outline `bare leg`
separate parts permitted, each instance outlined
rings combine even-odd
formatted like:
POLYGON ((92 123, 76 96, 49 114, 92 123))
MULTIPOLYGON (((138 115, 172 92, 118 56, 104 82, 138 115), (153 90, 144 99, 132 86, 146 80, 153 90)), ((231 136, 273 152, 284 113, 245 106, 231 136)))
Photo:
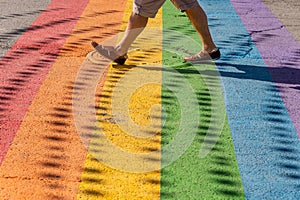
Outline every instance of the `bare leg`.
POLYGON ((116 49, 120 55, 122 55, 126 53, 131 45, 134 41, 140 34, 143 31, 147 24, 148 20, 148 18, 134 13, 132 13, 130 17, 129 22, 127 26, 126 30, 122 39, 118 45, 117 44, 116 49))
POLYGON ((206 50, 208 52, 212 51, 216 46, 213 41, 208 27, 208 22, 206 14, 200 6, 201 5, 198 5, 190 9, 186 10, 186 13, 189 18, 189 19, 200 36, 203 45, 202 50, 206 50))
POLYGON ((148 18, 134 13, 132 13, 130 17, 128 25, 124 35, 122 39, 118 45, 112 48, 111 47, 107 47, 100 45, 96 42, 95 41, 91 41, 91 45, 95 48, 97 52, 108 59, 113 61, 121 65, 122 65, 126 62, 127 58, 127 54, 126 54, 129 48, 134 41, 144 29, 146 27, 148 20, 148 18))

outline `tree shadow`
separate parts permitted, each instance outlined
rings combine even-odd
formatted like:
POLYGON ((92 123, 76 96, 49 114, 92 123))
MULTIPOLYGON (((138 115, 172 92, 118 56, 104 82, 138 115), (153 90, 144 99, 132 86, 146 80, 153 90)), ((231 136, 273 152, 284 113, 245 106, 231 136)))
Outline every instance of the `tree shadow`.
MULTIPOLYGON (((116 198, 122 198, 126 196, 129 198, 142 198, 141 193, 134 192, 129 194, 130 189, 126 186, 130 184, 137 184, 132 182, 134 179, 144 186, 135 189, 138 191, 144 189, 143 193, 145 192, 151 196, 159 197, 159 186, 160 182, 159 178, 158 171, 145 172, 139 171, 129 171, 138 167, 143 168, 143 165, 147 166, 147 163, 160 163, 160 159, 154 156, 145 154, 154 151, 159 151, 160 142, 159 137, 160 133, 155 133, 150 129, 145 133, 154 137, 148 138, 138 138, 120 127, 129 120, 130 116, 125 116, 121 114, 121 110, 113 111, 112 101, 117 99, 120 94, 128 92, 134 78, 139 82, 141 77, 131 76, 137 71, 144 71, 145 74, 152 70, 134 65, 144 60, 150 59, 159 51, 156 49, 149 49, 149 51, 145 50, 145 54, 137 53, 131 53, 126 65, 109 64, 109 62, 101 57, 96 57, 92 60, 98 64, 93 63, 89 60, 86 60, 77 78, 73 93, 75 101, 86 98, 89 94, 88 89, 95 86, 91 85, 94 79, 101 77, 98 83, 96 91, 95 98, 86 105, 89 109, 95 110, 96 120, 90 120, 92 117, 86 117, 86 123, 77 124, 79 134, 88 150, 89 155, 82 173, 81 185, 78 196, 85 197, 83 196, 109 198, 112 194, 116 198), (143 158, 144 164, 140 163, 123 163, 123 167, 118 165, 114 165, 107 161, 107 156, 112 159, 116 159, 114 155, 108 156, 113 151, 109 149, 102 142, 107 140, 111 141, 119 149, 130 152, 145 153, 143 158), (118 188, 118 185, 111 186, 112 180, 118 182, 122 180, 123 187, 118 188), (101 177, 101 180, 94 181, 96 177, 101 177)), ((126 104, 126 108, 133 117, 139 113, 141 118, 147 118, 149 115, 148 111, 144 113, 144 109, 149 109, 141 100, 131 107, 126 104)), ((160 100, 160 96, 151 97, 156 101, 160 100)), ((138 119, 134 122, 139 124, 140 120, 138 119)), ((126 99, 118 99, 121 101, 126 101, 126 99)), ((76 106, 82 104, 74 104, 76 111, 76 106)), ((154 117, 161 119, 156 114, 154 117)), ((92 93, 95 90, 91 89, 92 93)))
MULTIPOLYGON (((207 136, 210 124, 212 120, 212 101, 210 92, 201 79, 201 76, 205 74, 208 80, 213 81, 219 79, 216 73, 208 70, 201 70, 201 75, 198 69, 200 69, 207 65, 213 66, 213 63, 205 63, 205 64, 194 66, 188 66, 182 67, 178 64, 179 67, 175 67, 176 71, 184 76, 190 83, 193 87, 194 91, 197 96, 198 108, 200 112, 200 121, 196 136, 193 143, 181 157, 169 166, 162 169, 162 192, 161 194, 163 198, 170 199, 177 197, 183 198, 201 196, 202 199, 211 197, 225 199, 240 199, 244 197, 242 185, 239 173, 237 167, 235 155, 227 153, 234 151, 229 147, 233 145, 231 140, 228 140, 228 125, 225 125, 218 141, 208 155, 204 158, 200 159, 198 154, 204 141, 214 144, 215 140, 218 136, 211 136, 211 140, 207 140, 207 136), (206 190, 213 191, 213 195, 209 192, 205 192, 206 190)), ((167 145, 178 130, 178 125, 181 118, 176 113, 176 108, 180 108, 179 103, 174 94, 170 91, 163 89, 162 96, 163 105, 168 116, 168 122, 163 126, 162 145, 167 145)), ((181 81, 182 77, 178 77, 174 79, 174 83, 181 81)), ((163 71, 170 71, 167 67, 163 71)), ((215 89, 221 86, 215 85, 215 89)))
MULTIPOLYGON (((256 45, 261 47, 268 43, 272 43, 278 40, 278 45, 290 45, 281 43, 282 36, 276 30, 284 27, 268 28, 264 30, 256 30, 253 25, 249 33, 242 27, 227 32, 227 37, 219 38, 217 35, 217 42, 222 48, 223 55, 221 60, 216 62, 221 79, 223 79, 223 87, 227 96, 227 110, 230 114, 229 118, 238 159, 242 172, 241 174, 244 180, 243 184, 246 188, 247 198, 258 194, 254 191, 259 191, 261 186, 268 185, 268 191, 263 191, 268 195, 273 194, 278 184, 282 183, 282 188, 289 184, 289 192, 296 194, 299 187, 299 140, 290 116, 294 115, 297 109, 296 103, 292 108, 293 102, 286 103, 287 92, 296 94, 299 89, 300 82, 299 75, 300 77, 299 45, 291 46, 288 52, 284 52, 279 56, 278 51, 273 49, 266 49, 262 56, 258 52, 256 45), (262 178, 259 182, 252 182, 251 176, 255 177, 258 172, 262 178), (289 110, 286 106, 290 106, 289 110), (295 110, 291 110, 294 106, 295 110)), ((223 26, 229 28, 224 24, 232 24, 237 19, 226 19, 223 26)), ((275 49, 277 45, 270 45, 275 49)), ((226 30, 221 28, 220 33, 226 30)))
MULTIPOLYGON (((91 25, 76 30, 70 33, 66 30, 56 31, 54 34, 53 31, 71 22, 75 23, 78 19, 87 20, 91 20, 97 17, 111 15, 121 10, 109 9, 102 12, 95 12, 89 15, 79 17, 71 17, 62 19, 49 19, 38 25, 33 25, 28 28, 19 28, 0 35, 0 40, 11 40, 13 37, 21 35, 26 39, 27 43, 21 43, 17 41, 12 47, 0 60, 1 75, 0 97, 0 127, 1 133, 0 140, 8 135, 7 132, 12 135, 16 134, 19 127, 27 110, 44 79, 58 56, 63 56, 67 57, 77 48, 88 46, 87 42, 93 39, 101 39, 105 37, 109 34, 114 34, 119 27, 119 23, 104 23, 97 26, 91 25), (97 36, 94 31, 107 27, 107 32, 103 35, 97 36), (70 36, 76 39, 73 43, 69 43, 62 48, 65 39, 70 36), (35 38, 39 31, 50 33, 35 38), (88 37, 84 34, 94 35, 88 37), (113 33, 108 33, 110 28, 113 33)), ((47 119, 43 127, 46 127, 44 132, 40 132, 41 146, 42 150, 41 160, 38 160, 36 179, 43 181, 44 193, 51 199, 60 199, 67 198, 66 196, 69 191, 64 191, 69 183, 72 188, 73 181, 80 181, 78 180, 67 180, 66 171, 77 169, 71 169, 68 163, 70 152, 70 145, 74 138, 70 138, 70 127, 74 126, 72 112, 72 97, 74 82, 62 84, 58 89, 67 91, 63 97, 48 96, 57 104, 48 110, 42 109, 41 113, 34 113, 43 119, 47 119)), ((43 13, 60 16, 61 13, 68 12, 67 8, 56 8, 43 11, 43 13)), ((9 19, 13 17, 20 17, 35 14, 40 11, 30 13, 3 15, 1 19, 9 19)), ((6 141, 6 146, 1 145, 1 155, 4 159, 5 155, 8 150, 13 139, 12 136, 11 141, 6 141)), ((100 181, 100 180, 84 177, 83 181, 88 183, 100 181)), ((87 173, 100 173, 95 169, 87 168, 83 170, 87 173)), ((87 191, 89 194, 101 196, 101 192, 93 191, 87 191)), ((80 170, 75 173, 81 174, 80 170)), ((27 137, 31 137, 30 132, 27 137)), ((23 159, 24 164, 28 164, 23 159)), ((33 122, 32 126, 36 126, 33 122)), ((82 163, 75 163, 79 165, 82 163)))

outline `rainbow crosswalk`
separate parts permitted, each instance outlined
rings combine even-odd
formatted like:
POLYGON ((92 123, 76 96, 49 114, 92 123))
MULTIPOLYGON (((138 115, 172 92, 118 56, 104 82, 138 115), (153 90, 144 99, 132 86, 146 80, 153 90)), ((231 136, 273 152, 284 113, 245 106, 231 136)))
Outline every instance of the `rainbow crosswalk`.
POLYGON ((300 44, 284 27, 261 0, 239 2, 233 0, 199 1, 207 13, 212 34, 223 55, 219 62, 194 65, 183 63, 181 57, 187 54, 196 53, 201 47, 201 42, 185 14, 179 12, 168 0, 155 18, 150 20, 148 26, 129 51, 129 58, 125 66, 117 66, 99 57, 93 52, 89 42, 93 40, 103 43, 114 44, 120 39, 121 32, 125 30, 134 0, 101 1, 91 0, 65 1, 52 0, 0 59, 0 117, 0 199, 201 199, 299 199, 300 173, 299 115, 297 102, 300 84, 298 80, 300 44))

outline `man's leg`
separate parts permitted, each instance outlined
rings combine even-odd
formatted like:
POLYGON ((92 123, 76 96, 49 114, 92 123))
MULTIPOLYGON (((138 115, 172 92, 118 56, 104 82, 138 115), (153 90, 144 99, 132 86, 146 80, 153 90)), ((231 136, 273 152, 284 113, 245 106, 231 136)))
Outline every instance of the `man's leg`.
POLYGON ((148 18, 154 18, 159 10, 166 0, 134 0, 132 13, 129 20, 127 27, 127 28, 123 37, 119 44, 116 46, 116 50, 122 55, 127 52, 129 48, 134 41, 139 36, 146 26, 148 21, 148 18))
POLYGON ((126 30, 122 39, 118 45, 116 47, 117 52, 121 55, 125 54, 128 50, 131 45, 135 40, 141 33, 144 29, 146 26, 148 21, 148 17, 145 17, 140 15, 133 12, 132 11, 126 30))
POLYGON ((203 46, 202 45, 202 50, 204 50, 208 52, 210 52, 216 48, 216 46, 213 41, 208 27, 208 22, 207 17, 205 13, 198 3, 197 6, 191 8, 186 10, 186 13, 189 19, 200 36, 203 46))
POLYGON ((129 20, 126 30, 120 42, 116 46, 112 47, 107 47, 100 45, 92 40, 91 45, 96 49, 98 53, 107 58, 120 64, 124 64, 127 58, 127 52, 129 48, 138 36, 139 36, 146 26, 148 22, 148 18, 154 18, 158 11, 165 1, 166 0, 134 0, 132 13, 129 20))
POLYGON ((128 57, 127 56, 127 52, 129 48, 134 41, 144 29, 146 27, 148 20, 149 19, 133 12, 132 11, 126 30, 122 39, 118 45, 114 47, 115 46, 104 46, 100 45, 96 42, 92 41, 91 43, 92 45, 97 51, 99 53, 103 56, 121 65, 123 65, 126 61, 128 57))
POLYGON ((188 62, 200 62, 210 60, 215 60, 219 59, 221 55, 220 51, 216 46, 213 41, 209 30, 208 24, 208 20, 206 14, 197 1, 198 0, 171 0, 174 5, 181 11, 185 11, 190 21, 198 33, 202 42, 202 50, 196 54, 189 56, 184 56, 183 59, 188 62))

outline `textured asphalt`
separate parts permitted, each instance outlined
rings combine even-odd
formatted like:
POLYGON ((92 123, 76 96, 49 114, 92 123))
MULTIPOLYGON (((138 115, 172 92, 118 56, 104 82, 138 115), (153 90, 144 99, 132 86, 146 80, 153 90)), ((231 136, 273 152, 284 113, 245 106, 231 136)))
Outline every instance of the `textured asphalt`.
POLYGON ((297 88, 293 88, 298 82, 296 74, 299 74, 297 68, 299 52, 299 45, 292 36, 261 1, 255 0, 242 3, 236 0, 231 0, 232 6, 226 1, 219 3, 219 11, 205 7, 211 15, 218 13, 219 17, 225 21, 221 26, 211 26, 216 35, 216 39, 226 55, 217 65, 224 85, 227 113, 233 140, 245 191, 246 198, 261 199, 273 198, 278 200, 284 195, 286 199, 299 199, 299 193, 297 189, 300 180, 294 178, 299 176, 297 161, 300 157, 299 151, 300 145, 296 130, 299 119, 299 112, 293 112, 299 108, 296 102, 298 92, 297 88), (236 11, 237 15, 232 15, 232 8, 236 11), (222 34, 218 34, 220 30, 222 34))
POLYGON ((0 14, 1 12, 0 19, 0 57, 2 57, 5 53, 14 43, 22 33, 26 31, 28 27, 33 21, 45 8, 49 4, 50 0, 32 1, 13 0, 7 1, 0 1, 0 14))
MULTIPOLYGON (((299 92, 300 88, 300 30, 300 5, 298 0, 277 1, 273 0, 254 0, 250 1, 228 0, 208 1, 204 0, 199 2, 207 12, 213 37, 223 53, 222 59, 216 62, 223 88, 227 115, 245 196, 248 199, 300 199, 300 145, 299 141, 300 133, 300 107, 298 102, 300 98, 299 92), (218 7, 212 6, 213 2, 218 3, 218 7)), ((0 58, 5 55, 20 37, 51 1, 36 1, 6 0, 0 2, 0 58)), ((6 90, 6 94, 1 95, 0 106, 4 106, 11 98, 6 98, 9 92, 14 95, 8 86, 5 77, 5 69, 1 70, 0 78, 2 91, 6 90)), ((26 95, 26 90, 22 90, 24 97, 29 105, 34 96, 30 94, 26 95)), ((1 148, 8 145, 4 141, 7 135, 0 135, 1 148)), ((62 27, 60 36, 65 37, 71 29, 67 31, 62 27)), ((1 162, 7 152, 0 150, 1 162)), ((0 177, 3 180, 8 177, 12 180, 14 176, 13 170, 10 176, 0 177)), ((26 182, 25 178, 19 177, 22 184, 26 182)), ((237 198, 233 193, 226 194, 229 200, 230 195, 237 198)), ((66 59, 64 62, 72 65, 72 61, 66 59)), ((12 119, 3 119, 2 115, 1 123, 12 119)), ((50 177, 53 182, 61 180, 50 177)), ((23 106, 22 102, 18 101, 18 107, 23 106)), ((51 45, 45 49, 51 52, 51 45)), ((70 22, 78 19, 70 17, 70 22)), ((6 189, 1 186, 0 193, 6 189)), ((55 55, 48 60, 54 60, 55 55)), ((10 80, 17 80, 10 76, 10 80)), ((61 38, 59 44, 64 42, 61 38)), ((62 9, 56 6, 56 10, 62 9)), ((0 107, 0 113, 4 110, 0 107)), ((45 70, 43 77, 47 74, 45 70)), ((26 43, 30 45, 30 40, 26 43)), ((18 144, 13 147, 17 148, 18 144)))
POLYGON ((271 11, 284 26, 294 37, 299 43, 300 41, 300 31, 299 33, 300 26, 299 13, 300 5, 298 0, 279 1, 273 0, 262 0, 268 7, 271 11))

